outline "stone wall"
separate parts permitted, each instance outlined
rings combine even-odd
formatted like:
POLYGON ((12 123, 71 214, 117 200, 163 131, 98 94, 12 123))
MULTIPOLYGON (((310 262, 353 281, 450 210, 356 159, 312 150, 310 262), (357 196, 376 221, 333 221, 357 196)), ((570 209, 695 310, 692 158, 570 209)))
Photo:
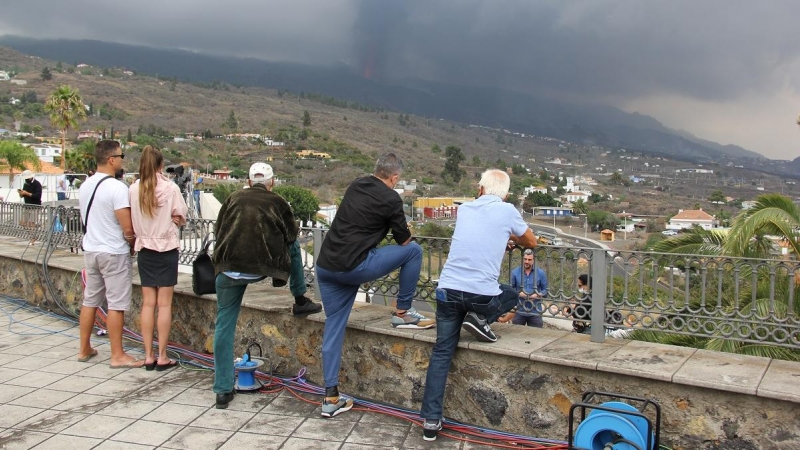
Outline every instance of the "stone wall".
MULTIPOLYGON (((469 423, 544 438, 566 440, 569 407, 587 390, 607 391, 654 399, 662 406, 662 443, 676 449, 781 449, 800 448, 800 410, 796 396, 780 399, 679 383, 654 377, 631 375, 630 370, 600 370, 582 360, 614 353, 628 342, 591 343, 574 334, 498 325, 497 330, 506 348, 477 343, 465 333, 453 361, 445 402, 446 416, 469 423), (551 353, 546 362, 529 357, 519 347, 540 344, 542 356, 550 342, 562 342, 564 362, 551 353)), ((340 389, 346 393, 416 410, 420 408, 428 359, 436 335, 434 330, 419 331, 397 330, 388 326, 389 308, 358 304, 353 311, 344 347, 340 389)), ((322 383, 320 352, 324 322, 322 313, 305 319, 294 318, 289 311, 292 302, 288 291, 262 284, 249 287, 237 328, 237 354, 253 341, 259 343, 276 374, 295 375, 305 366, 307 380, 317 385, 322 383)), ((174 319, 172 340, 208 353, 212 348, 215 311, 214 296, 198 297, 191 294, 190 279, 182 275, 173 301, 174 319)), ((60 310, 45 292, 41 266, 7 255, 0 257, 0 292, 56 312, 60 310)), ((67 254, 57 254, 49 262, 49 272, 57 295, 76 311, 81 297, 80 279, 75 277, 83 259, 67 254)), ((126 317, 127 326, 138 331, 138 312, 141 301, 140 288, 134 285, 134 309, 126 317)), ((663 360, 689 350, 664 346, 663 360)), ((800 380, 800 365, 789 365, 787 379, 800 380)), ((643 356, 637 364, 646 366, 654 356, 643 356)))

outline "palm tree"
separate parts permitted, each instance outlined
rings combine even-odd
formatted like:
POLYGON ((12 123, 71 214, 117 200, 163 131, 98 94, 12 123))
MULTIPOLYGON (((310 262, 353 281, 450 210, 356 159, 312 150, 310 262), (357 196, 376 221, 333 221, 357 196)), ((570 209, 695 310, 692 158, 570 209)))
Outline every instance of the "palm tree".
POLYGON ((796 256, 800 254, 800 237, 796 230, 800 229, 800 208, 787 197, 777 194, 767 194, 759 196, 754 207, 744 211, 734 219, 730 234, 726 247, 727 252, 731 254, 746 254, 752 248, 754 240, 758 244, 760 236, 763 242, 763 235, 774 235, 786 240, 790 248, 796 256))
POLYGON ((50 113, 50 119, 52 124, 60 130, 61 134, 61 165, 62 171, 65 167, 66 154, 65 149, 65 140, 67 131, 72 128, 76 128, 78 124, 78 119, 86 119, 86 111, 85 106, 77 90, 72 88, 68 85, 63 85, 58 87, 54 93, 48 98, 45 104, 45 110, 50 113))
POLYGON ((76 173, 87 173, 90 169, 94 170, 95 168, 94 154, 95 140, 87 139, 82 142, 75 148, 66 152, 65 158, 66 160, 66 167, 68 171, 76 173))
POLYGON ((0 141, 0 159, 4 159, 9 168, 9 176, 10 186, 13 185, 14 173, 15 169, 21 171, 25 170, 29 164, 38 170, 41 168, 41 163, 38 157, 33 150, 18 143, 13 141, 0 141))

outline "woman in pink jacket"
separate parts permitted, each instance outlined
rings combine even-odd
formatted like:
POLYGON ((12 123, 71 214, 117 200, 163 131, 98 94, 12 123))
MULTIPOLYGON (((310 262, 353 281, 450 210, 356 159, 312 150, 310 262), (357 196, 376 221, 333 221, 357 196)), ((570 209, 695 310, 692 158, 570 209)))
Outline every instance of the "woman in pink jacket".
POLYGON ((138 251, 138 265, 141 281, 143 302, 141 310, 141 325, 145 354, 145 369, 162 371, 177 366, 177 361, 169 358, 167 353, 172 317, 171 307, 174 287, 177 283, 179 255, 179 227, 186 222, 187 206, 177 185, 163 174, 164 159, 160 150, 148 145, 142 151, 139 169, 139 179, 131 186, 129 191, 133 226, 136 234, 135 250, 138 251), (159 354, 157 358, 153 350, 153 338, 156 304, 158 308, 157 330, 159 354))

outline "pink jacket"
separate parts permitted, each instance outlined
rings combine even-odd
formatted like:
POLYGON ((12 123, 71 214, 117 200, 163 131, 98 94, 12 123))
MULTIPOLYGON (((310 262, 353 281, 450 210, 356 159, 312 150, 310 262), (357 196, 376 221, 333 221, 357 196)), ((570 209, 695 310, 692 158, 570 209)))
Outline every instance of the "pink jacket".
POLYGON ((140 180, 131 185, 129 192, 133 227, 137 237, 134 250, 139 251, 143 248, 160 252, 168 251, 180 247, 178 227, 173 221, 173 216, 179 216, 181 225, 185 224, 188 209, 177 185, 162 174, 158 174, 158 179, 155 191, 158 206, 155 211, 154 217, 149 217, 143 214, 140 207, 139 196, 140 180))

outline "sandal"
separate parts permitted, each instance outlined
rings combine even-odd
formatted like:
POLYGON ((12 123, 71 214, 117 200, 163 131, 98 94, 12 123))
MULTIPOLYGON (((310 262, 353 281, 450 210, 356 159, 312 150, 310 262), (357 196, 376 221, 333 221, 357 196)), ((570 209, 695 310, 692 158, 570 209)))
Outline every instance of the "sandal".
POLYGON ((155 370, 158 371, 165 371, 177 366, 179 365, 178 361, 171 359, 168 360, 170 361, 166 364, 160 364, 156 363, 155 366, 155 370))

